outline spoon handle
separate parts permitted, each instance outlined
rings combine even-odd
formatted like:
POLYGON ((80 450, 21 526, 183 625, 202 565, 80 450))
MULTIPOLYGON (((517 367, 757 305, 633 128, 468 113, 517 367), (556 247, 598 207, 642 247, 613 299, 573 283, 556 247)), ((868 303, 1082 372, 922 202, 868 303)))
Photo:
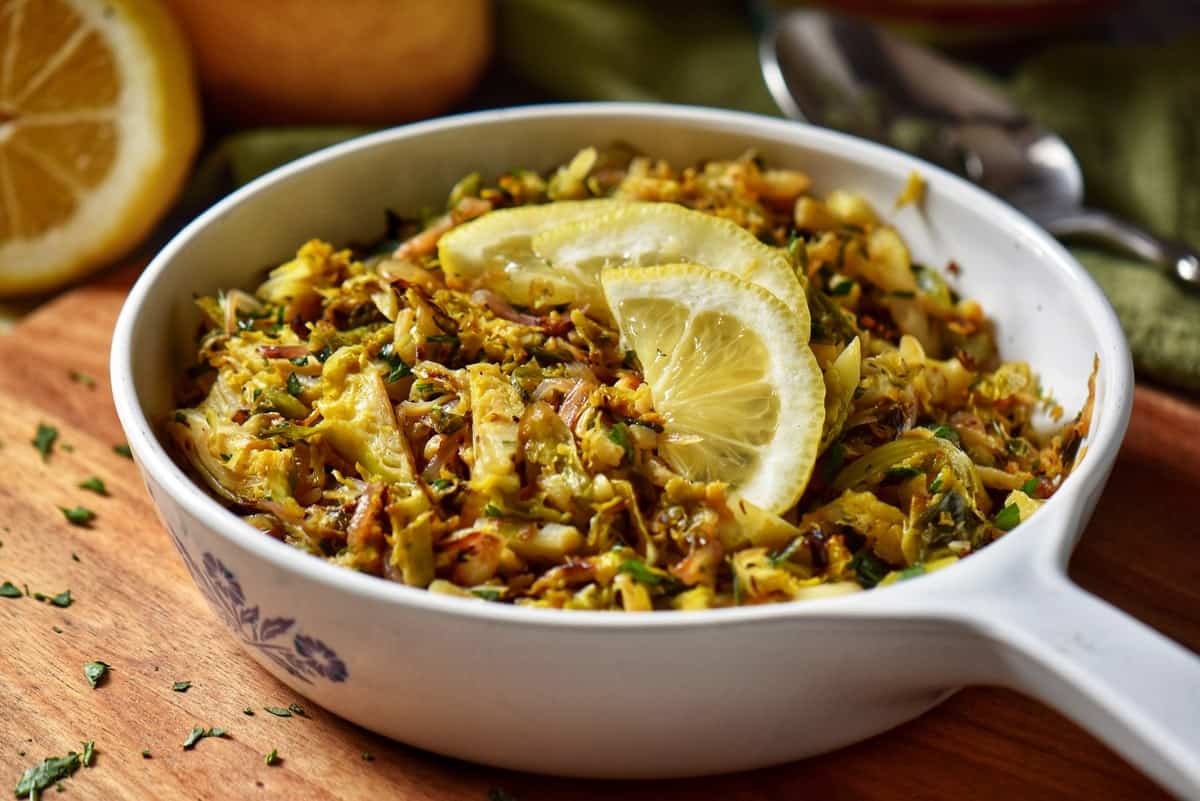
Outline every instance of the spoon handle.
POLYGON ((1065 239, 1085 239, 1103 243, 1168 269, 1175 278, 1191 288, 1200 290, 1200 254, 1183 243, 1159 237, 1128 221, 1099 210, 1082 208, 1042 221, 1046 228, 1057 237, 1065 239))

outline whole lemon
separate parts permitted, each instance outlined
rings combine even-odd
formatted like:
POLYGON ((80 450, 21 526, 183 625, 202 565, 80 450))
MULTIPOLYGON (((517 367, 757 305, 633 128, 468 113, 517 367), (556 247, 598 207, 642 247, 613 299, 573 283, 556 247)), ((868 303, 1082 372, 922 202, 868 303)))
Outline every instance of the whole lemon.
POLYGON ((429 116, 445 111, 469 91, 490 57, 492 26, 487 0, 346 0, 274 0, 266 5, 239 0, 167 0, 190 39, 201 84, 210 110, 235 123, 395 123, 429 116))

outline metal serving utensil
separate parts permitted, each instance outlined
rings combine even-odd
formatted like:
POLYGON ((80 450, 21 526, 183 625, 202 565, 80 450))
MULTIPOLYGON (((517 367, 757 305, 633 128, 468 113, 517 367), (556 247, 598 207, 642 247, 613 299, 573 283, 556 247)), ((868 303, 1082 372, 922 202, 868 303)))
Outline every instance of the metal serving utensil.
POLYGON ((763 13, 765 4, 755 4, 761 26, 759 57, 767 86, 783 113, 792 118, 835 128, 907 150, 960 174, 1010 202, 1059 238, 1095 240, 1163 267, 1187 287, 1200 289, 1200 255, 1183 243, 1162 238, 1126 220, 1083 205, 1083 178, 1077 161, 1065 141, 1021 112, 1004 94, 961 67, 926 48, 889 33, 865 21, 821 11, 795 10, 781 14, 763 13))

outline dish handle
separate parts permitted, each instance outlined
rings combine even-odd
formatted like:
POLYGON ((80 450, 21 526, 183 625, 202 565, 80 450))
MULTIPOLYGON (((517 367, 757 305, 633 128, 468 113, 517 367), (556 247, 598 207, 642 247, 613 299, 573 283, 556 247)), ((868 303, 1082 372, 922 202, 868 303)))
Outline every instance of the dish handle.
POLYGON ((1117 608, 1072 583, 1058 567, 1044 564, 1041 570, 1025 571, 1024 579, 968 599, 960 609, 969 619, 969 626, 996 646, 999 653, 986 680, 1023 692, 1061 711, 1178 797, 1200 800, 1200 657, 1117 608))

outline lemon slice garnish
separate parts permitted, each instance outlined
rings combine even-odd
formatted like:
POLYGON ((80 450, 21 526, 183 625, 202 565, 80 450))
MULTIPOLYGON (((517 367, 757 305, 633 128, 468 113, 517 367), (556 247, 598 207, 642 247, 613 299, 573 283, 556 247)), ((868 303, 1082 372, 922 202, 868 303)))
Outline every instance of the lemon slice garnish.
POLYGON ((100 3, 89 0, 37 0, 0 4, 0 290, 4 295, 47 289, 81 275, 124 253, 145 235, 174 196, 185 175, 200 136, 197 101, 185 41, 162 3, 149 0, 123 0, 100 3))
POLYGON ((816 459, 825 416, 823 376, 807 343, 809 330, 801 317, 770 292, 727 272, 692 264, 674 264, 662 266, 606 269, 599 278, 626 347, 636 351, 658 412, 667 420, 659 451, 672 467, 693 480, 726 482, 742 497, 776 515, 795 505, 803 492, 816 459))
POLYGON ((573 221, 601 215, 615 207, 621 201, 597 199, 578 201, 564 201, 492 211, 445 234, 438 242, 439 261, 449 283, 456 288, 486 287, 497 291, 513 304, 537 308, 572 302, 576 299, 578 279, 559 273, 533 254, 530 240, 540 232, 573 221))
POLYGON ((802 325, 807 331, 809 314, 803 291, 787 257, 781 249, 766 245, 734 222, 672 203, 651 203, 629 202, 597 216, 569 222, 536 235, 531 242, 534 254, 581 284, 581 299, 592 304, 599 302, 600 293, 597 278, 603 269, 610 267, 692 263, 728 272, 766 289, 801 317, 802 325))

